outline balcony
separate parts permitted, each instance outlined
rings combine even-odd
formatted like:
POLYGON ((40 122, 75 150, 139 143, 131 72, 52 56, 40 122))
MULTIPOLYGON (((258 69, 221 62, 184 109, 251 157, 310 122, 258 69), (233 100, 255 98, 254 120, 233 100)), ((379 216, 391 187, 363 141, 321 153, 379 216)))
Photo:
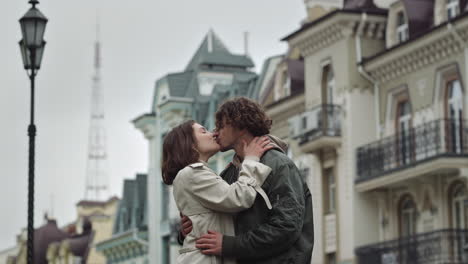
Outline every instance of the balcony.
POLYGON ((308 153, 309 152, 314 152, 323 148, 330 147, 338 147, 341 143, 341 106, 325 104, 312 108, 312 109, 301 114, 293 117, 289 121, 290 133, 293 139, 297 139, 302 152, 308 153))
POLYGON ((468 263, 468 230, 454 229, 446 229, 411 236, 360 247, 355 250, 357 258, 359 264, 437 264, 444 263, 457 264, 468 263))
POLYGON ((357 170, 356 189, 359 191, 366 191, 386 186, 397 184, 414 177, 435 173, 452 173, 463 168, 468 168, 468 130, 466 127, 466 122, 452 119, 442 119, 429 122, 396 135, 388 137, 361 147, 357 149, 357 170))

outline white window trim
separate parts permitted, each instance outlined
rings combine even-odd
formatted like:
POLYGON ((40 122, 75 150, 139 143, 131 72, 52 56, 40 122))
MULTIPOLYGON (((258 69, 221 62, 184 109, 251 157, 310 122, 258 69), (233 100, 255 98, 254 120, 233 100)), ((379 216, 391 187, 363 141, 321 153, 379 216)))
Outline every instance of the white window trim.
POLYGON ((397 33, 398 43, 400 43, 408 40, 409 39, 409 35, 408 24, 406 23, 399 26, 397 26, 397 33))
POLYGON ((396 29, 396 44, 401 43, 408 40, 409 38, 409 33, 408 18, 404 11, 405 10, 401 10, 397 12, 396 13, 395 21, 396 29), (400 19, 400 13, 403 17, 403 19, 404 23, 400 25, 398 24, 400 19))

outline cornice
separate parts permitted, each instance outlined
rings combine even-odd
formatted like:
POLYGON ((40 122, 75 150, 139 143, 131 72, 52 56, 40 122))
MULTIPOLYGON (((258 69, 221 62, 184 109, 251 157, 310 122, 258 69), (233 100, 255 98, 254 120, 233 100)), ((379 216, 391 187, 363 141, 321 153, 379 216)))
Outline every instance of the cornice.
POLYGON ((299 108, 304 105, 305 100, 305 96, 304 93, 302 93, 295 96, 293 96, 285 98, 285 100, 278 103, 274 103, 268 106, 265 106, 266 111, 270 117, 274 117, 280 114, 290 111, 291 109, 295 109, 299 108))
POLYGON ((137 118, 132 121, 135 127, 136 128, 140 130, 144 135, 146 139, 151 139, 155 136, 156 126, 156 116, 153 112, 152 114, 146 114, 141 116, 137 118))
POLYGON ((453 32, 445 27, 431 33, 413 42, 392 51, 386 53, 373 60, 364 63, 365 70, 379 83, 387 82, 416 71, 429 65, 433 64, 461 51, 466 44, 465 43, 468 39, 468 24, 462 27, 452 28, 456 30, 462 39, 458 39, 453 32))
POLYGON ((384 39, 385 35, 386 21, 386 17, 356 14, 340 13, 331 17, 319 24, 306 30, 289 40, 290 47, 298 48, 304 57, 309 56, 333 44, 346 37, 356 35, 369 38, 380 39, 384 39))

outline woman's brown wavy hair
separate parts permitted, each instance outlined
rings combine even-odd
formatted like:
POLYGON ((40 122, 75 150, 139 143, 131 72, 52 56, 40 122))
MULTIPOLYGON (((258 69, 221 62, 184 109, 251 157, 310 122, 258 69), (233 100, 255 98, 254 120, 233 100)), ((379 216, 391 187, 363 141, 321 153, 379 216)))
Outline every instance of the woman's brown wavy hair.
POLYGON ((176 176, 179 171, 188 165, 199 161, 199 154, 195 147, 197 142, 194 133, 193 124, 195 124, 195 120, 189 120, 172 129, 164 138, 162 156, 162 177, 165 184, 171 185, 176 176))
POLYGON ((226 101, 221 105, 215 115, 216 119, 216 129, 220 129, 224 126, 223 122, 241 130, 245 129, 254 136, 261 136, 269 134, 272 123, 272 120, 267 115, 261 106, 254 101, 245 97, 238 97, 226 101))

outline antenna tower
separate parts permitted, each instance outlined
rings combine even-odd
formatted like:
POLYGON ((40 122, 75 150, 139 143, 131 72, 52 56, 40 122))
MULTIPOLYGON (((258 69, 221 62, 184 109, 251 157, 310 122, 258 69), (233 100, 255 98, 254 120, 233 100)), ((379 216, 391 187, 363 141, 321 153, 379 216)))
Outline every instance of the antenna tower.
POLYGON ((100 57, 99 26, 99 22, 96 23, 96 37, 94 59, 94 75, 92 79, 91 115, 88 139, 88 149, 85 194, 85 200, 102 201, 108 198, 109 192, 108 187, 107 164, 106 137, 106 132, 104 124, 105 117, 104 112, 103 91, 101 85, 100 68, 101 64, 100 57))

